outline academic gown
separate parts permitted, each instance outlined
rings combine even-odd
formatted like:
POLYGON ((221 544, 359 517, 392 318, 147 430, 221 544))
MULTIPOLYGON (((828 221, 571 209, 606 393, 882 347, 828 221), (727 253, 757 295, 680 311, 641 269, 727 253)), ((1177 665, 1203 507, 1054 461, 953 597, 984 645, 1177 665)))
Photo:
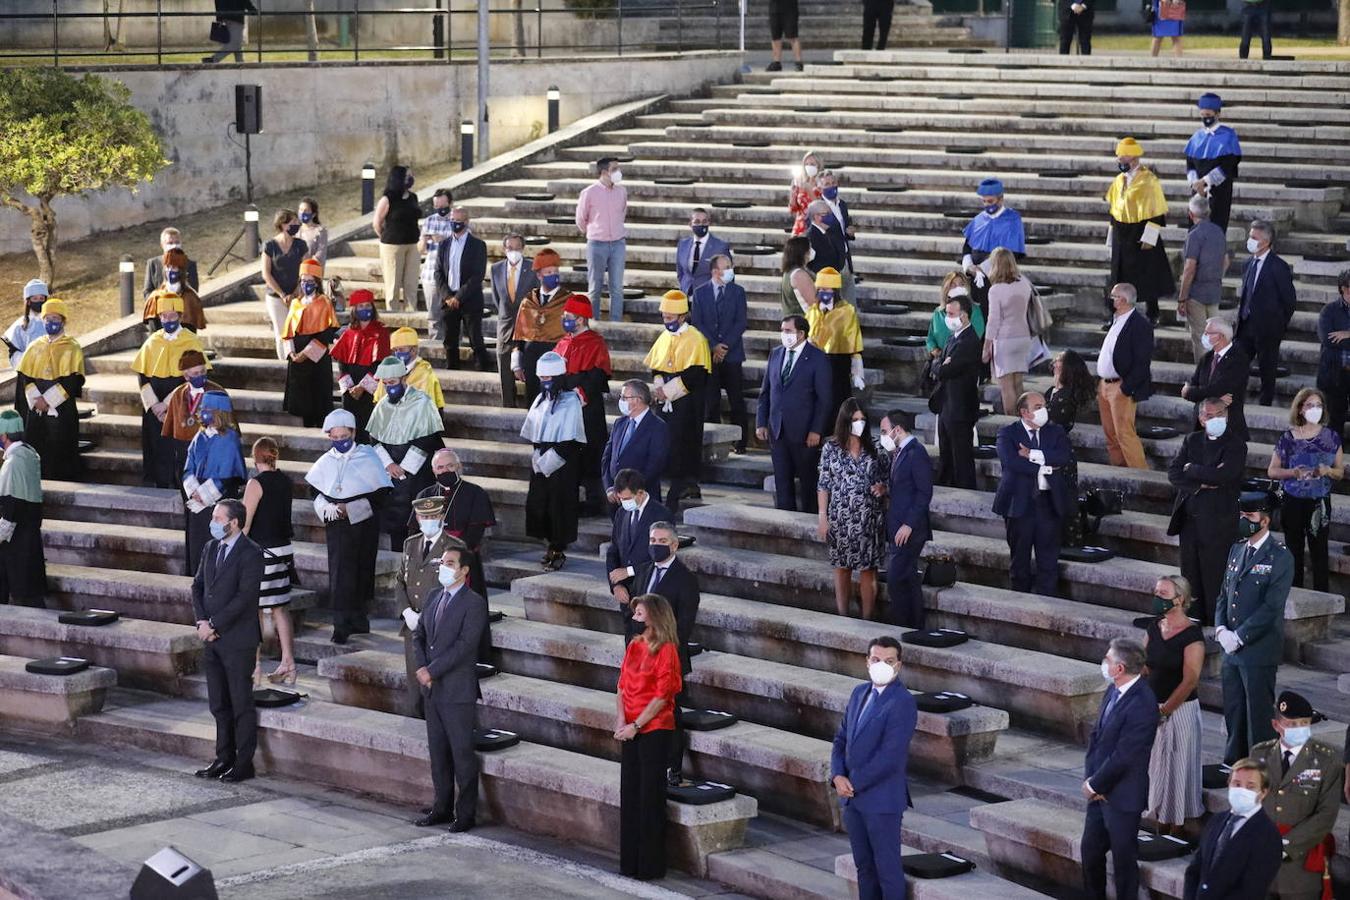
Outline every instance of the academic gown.
POLYGON ((430 460, 433 454, 444 447, 443 426, 439 410, 430 396, 410 386, 396 404, 386 395, 375 407, 368 425, 375 452, 384 466, 394 463, 405 469, 405 477, 394 480, 380 515, 380 531, 390 535, 390 549, 400 550, 408 535, 412 501, 434 481, 430 460))
MULTIPOLYGON (((368 375, 373 377, 375 369, 382 360, 391 354, 389 331, 381 321, 374 319, 365 324, 355 323, 343 331, 332 351, 333 359, 338 361, 341 375, 352 379, 353 383, 359 383, 368 375)), ((373 393, 362 391, 359 397, 344 389, 342 400, 343 408, 352 413, 356 420, 358 439, 362 441, 368 440, 367 426, 375 404, 373 393)))
POLYGON ((45 605, 46 581, 45 556, 41 533, 43 509, 40 475, 41 462, 36 451, 27 443, 15 442, 4 453, 4 460, 0 467, 0 519, 14 523, 14 530, 8 541, 0 544, 0 602, 41 608, 45 605))
POLYGON ((79 452, 79 419, 76 401, 82 394, 85 378, 83 352, 76 340, 63 333, 55 338, 45 335, 29 345, 20 361, 15 382, 15 410, 24 417, 26 440, 41 457, 42 477, 46 479, 72 481, 81 481, 83 468, 79 452), (50 390, 55 385, 59 385, 67 398, 55 408, 56 415, 42 414, 31 408, 29 394, 35 397, 50 390))
POLYGON ((180 357, 189 350, 204 353, 204 347, 194 333, 181 329, 171 338, 161 329, 154 332, 143 344, 132 363, 132 370, 137 374, 143 405, 141 436, 142 450, 142 479, 144 484, 161 488, 171 488, 177 486, 182 470, 174 464, 181 464, 182 458, 176 452, 175 442, 164 435, 164 423, 152 411, 153 404, 160 402, 167 404, 174 391, 184 384, 179 366, 180 357))
POLYGON ((549 476, 532 470, 526 501, 526 531, 529 536, 545 540, 550 550, 563 550, 576 539, 579 510, 578 500, 581 454, 587 440, 583 423, 581 401, 573 391, 557 391, 551 395, 542 390, 531 406, 519 435, 532 443, 536 459, 554 451, 565 463, 549 476))
POLYGON ((293 300, 283 330, 283 339, 289 341, 293 352, 300 353, 313 342, 327 348, 317 361, 288 362, 283 401, 283 408, 287 413, 299 417, 305 427, 318 428, 332 408, 333 383, 331 350, 338 327, 336 315, 328 298, 322 294, 306 304, 299 298, 293 300))
POLYGON ((198 407, 205 393, 212 392, 226 393, 223 387, 208 379, 201 390, 194 393, 188 383, 180 379, 179 385, 169 394, 167 401, 168 409, 165 419, 160 425, 160 438, 171 461, 170 472, 173 479, 165 487, 179 487, 178 479, 185 468, 187 449, 193 437, 198 433, 200 426, 198 407))
POLYGON ((526 405, 531 404, 541 388, 536 372, 537 362, 544 353, 554 350, 565 334, 562 328, 561 319, 569 293, 560 287, 549 293, 542 292, 542 288, 533 289, 521 303, 517 312, 514 329, 515 344, 519 347, 521 354, 520 362, 524 375, 526 405))
POLYGON ((368 630, 368 609, 374 593, 376 561, 379 543, 380 509, 393 484, 373 448, 358 443, 345 455, 331 448, 313 464, 305 479, 314 494, 316 511, 324 522, 327 551, 329 601, 335 628, 351 631, 368 630), (355 523, 346 517, 324 520, 320 508, 332 504, 358 504, 362 499, 371 505, 370 515, 355 523))
POLYGON ((587 442, 581 454, 580 476, 587 489, 587 500, 598 502, 599 498, 590 494, 599 487, 602 452, 607 439, 607 432, 604 399, 609 390, 608 380, 613 374, 608 348, 602 336, 588 329, 577 334, 566 337, 556 345, 555 351, 566 360, 567 370, 561 381, 562 390, 580 389, 585 397, 582 415, 587 442))
POLYGON ((1150 316, 1156 316, 1158 298, 1173 295, 1176 291, 1175 281, 1162 238, 1151 248, 1144 248, 1139 244, 1146 226, 1150 221, 1160 227, 1164 226, 1167 207, 1161 184, 1151 170, 1142 167, 1127 187, 1125 173, 1118 174, 1106 196, 1110 209, 1111 239, 1111 269, 1109 286, 1123 282, 1135 285, 1139 301, 1147 303, 1150 316))
MULTIPOLYGON (((984 263, 996 248, 1002 247, 1012 252, 1019 262, 1025 258, 1025 229, 1020 213, 1004 205, 1000 214, 992 215, 982 210, 973 217, 963 231, 964 240, 962 254, 970 256, 972 261, 978 266, 984 263)), ((988 292, 990 281, 986 278, 983 287, 971 280, 971 302, 986 316, 988 312, 988 292)))
POLYGON ((1238 169, 1241 159, 1241 149, 1237 134, 1233 129, 1225 125, 1217 125, 1212 133, 1203 127, 1197 130, 1185 147, 1186 169, 1197 178, 1203 178, 1216 168, 1222 171, 1224 179, 1220 184, 1210 186, 1208 193, 1211 206, 1211 221, 1226 230, 1230 219, 1234 183, 1238 175, 1238 169))
POLYGON ((460 479, 449 489, 436 482, 419 493, 416 499, 439 496, 446 500, 446 509, 443 519, 445 529, 453 536, 462 540, 473 555, 470 564, 469 587, 486 599, 488 594, 483 565, 484 541, 486 530, 496 524, 494 511, 487 491, 477 484, 460 479))
POLYGON ((825 353, 830 366, 832 391, 832 399, 829 407, 831 423, 842 403, 852 395, 852 358, 862 352, 862 338, 856 310, 852 305, 837 299, 828 313, 818 304, 811 306, 806 315, 809 327, 809 341, 825 353))
POLYGON ((205 505, 203 509, 194 512, 185 504, 185 553, 189 572, 196 574, 202 550, 211 538, 210 526, 215 502, 221 499, 240 498, 247 475, 243 460, 241 441, 238 430, 232 428, 212 434, 215 429, 201 429, 189 444, 183 474, 183 488, 185 497, 191 497, 191 478, 201 485, 198 491, 205 505))
POLYGON ((670 436, 670 451, 666 474, 670 479, 672 487, 698 483, 701 471, 704 419, 704 391, 711 368, 711 356, 706 338, 691 325, 685 324, 676 334, 665 330, 655 341, 644 362, 659 382, 681 381, 687 393, 679 399, 655 404, 655 411, 668 425, 670 436))

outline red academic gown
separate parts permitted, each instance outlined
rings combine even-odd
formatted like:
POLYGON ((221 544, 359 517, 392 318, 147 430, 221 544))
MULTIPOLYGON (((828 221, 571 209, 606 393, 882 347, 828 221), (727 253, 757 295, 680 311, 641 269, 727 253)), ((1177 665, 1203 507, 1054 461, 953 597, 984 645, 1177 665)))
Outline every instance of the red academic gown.
MULTIPOLYGON (((391 354, 390 343, 390 332, 379 319, 375 318, 364 324, 354 323, 343 332, 331 352, 332 358, 338 361, 341 373, 358 383, 367 375, 373 375, 375 369, 382 360, 391 354)), ((358 399, 349 392, 343 392, 343 408, 352 413, 356 420, 359 439, 363 441, 368 440, 366 428, 374 406, 373 393, 363 393, 358 399)))
POLYGON ((599 502, 591 493, 599 484, 602 453, 607 437, 604 397, 608 392, 608 378, 613 375, 608 347, 602 336, 593 330, 588 329, 577 334, 564 337, 555 347, 555 352, 564 357, 567 366, 562 387, 567 390, 579 388, 584 404, 582 415, 587 443, 581 454, 581 479, 587 490, 588 500, 599 502))

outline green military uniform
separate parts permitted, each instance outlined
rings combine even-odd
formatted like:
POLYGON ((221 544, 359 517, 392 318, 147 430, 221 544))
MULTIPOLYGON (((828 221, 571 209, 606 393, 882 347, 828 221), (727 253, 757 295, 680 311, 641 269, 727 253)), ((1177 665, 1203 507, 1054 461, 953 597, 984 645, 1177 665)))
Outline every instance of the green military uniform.
POLYGON ((1340 752, 1315 739, 1308 740, 1293 758, 1287 773, 1281 776, 1283 748, 1278 739, 1263 742, 1253 747, 1249 756, 1265 763, 1271 778, 1271 788, 1263 804, 1264 810, 1284 833, 1284 860, 1270 894, 1284 900, 1314 900, 1321 897, 1323 888, 1322 872, 1307 871, 1305 864, 1309 851, 1318 846, 1335 825, 1343 788, 1344 775, 1340 752))
MULTIPOLYGON (((423 696, 415 675, 416 667, 412 643, 412 631, 404 615, 405 609, 420 615, 423 603, 429 594, 440 590, 439 571, 441 557, 449 549, 465 549, 464 542, 442 529, 430 543, 420 531, 408 537, 403 544, 403 557, 396 577, 395 594, 401 619, 399 633, 404 642, 410 714, 424 719, 423 696)), ((412 506, 417 513, 427 515, 443 515, 445 502, 438 497, 416 500, 412 506)))

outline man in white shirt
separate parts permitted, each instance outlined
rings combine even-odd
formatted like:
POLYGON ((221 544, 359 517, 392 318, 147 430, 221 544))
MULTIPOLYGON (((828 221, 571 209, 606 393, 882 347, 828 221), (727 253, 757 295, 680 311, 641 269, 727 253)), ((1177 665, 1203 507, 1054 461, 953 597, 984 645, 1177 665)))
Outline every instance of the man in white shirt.
POLYGON ((1118 282, 1110 292, 1113 318, 1097 359, 1097 372, 1099 376, 1098 407, 1111 465, 1147 468, 1142 444, 1138 437, 1135 424, 1137 404, 1152 395, 1151 359, 1154 345, 1151 323, 1135 310, 1137 293, 1133 285, 1118 282))
POLYGON ((453 235, 450 216, 452 199, 450 189, 437 189, 433 197, 433 211, 423 222, 419 244, 419 252, 424 255, 420 276, 424 296, 427 306, 430 338, 439 341, 441 337, 440 330, 443 298, 435 277, 438 244, 453 235))

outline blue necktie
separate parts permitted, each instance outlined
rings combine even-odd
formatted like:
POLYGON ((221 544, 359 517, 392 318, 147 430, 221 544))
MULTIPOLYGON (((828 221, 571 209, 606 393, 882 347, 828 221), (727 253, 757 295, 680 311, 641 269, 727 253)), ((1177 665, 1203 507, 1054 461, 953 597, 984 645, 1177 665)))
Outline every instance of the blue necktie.
POLYGON ((854 737, 858 734, 864 723, 868 720, 879 703, 880 695, 876 688, 873 687, 864 703, 864 705, 855 723, 853 731, 854 737))
POLYGON ((1103 712, 1101 722, 1105 723, 1109 718, 1120 697, 1120 692, 1114 685, 1109 688, 1109 696, 1105 708, 1103 712))
POLYGON ((1239 316, 1243 319, 1249 318, 1251 310, 1252 296, 1254 289, 1255 278, 1259 267, 1259 262, 1253 258, 1244 277, 1242 308, 1239 316))
POLYGON ((621 455, 629 442, 636 426, 633 423, 631 419, 626 419, 623 424, 625 429, 620 437, 618 447, 618 455, 621 455))

